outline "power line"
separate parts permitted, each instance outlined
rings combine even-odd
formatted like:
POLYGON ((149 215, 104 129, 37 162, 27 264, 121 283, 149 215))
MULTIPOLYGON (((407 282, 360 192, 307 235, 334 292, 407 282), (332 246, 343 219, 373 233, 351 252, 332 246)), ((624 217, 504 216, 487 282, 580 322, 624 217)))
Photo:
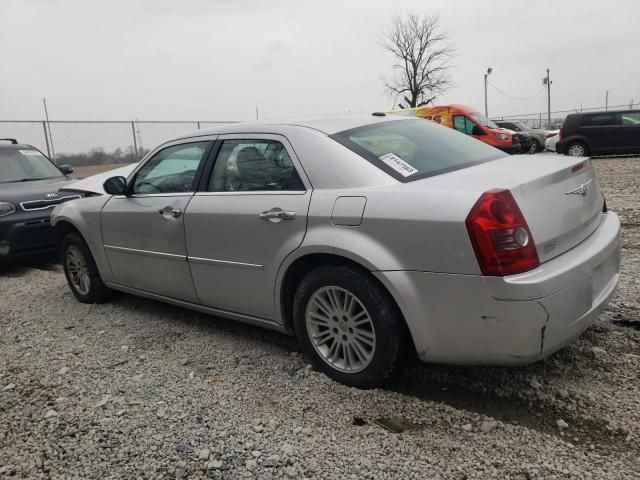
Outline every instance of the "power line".
POLYGON ((537 92, 533 95, 528 97, 517 97, 509 94, 503 91, 492 83, 493 82, 488 81, 489 85, 490 85, 497 91, 503 95, 516 100, 528 100, 536 97, 541 93, 543 92, 545 88, 544 86, 537 92))

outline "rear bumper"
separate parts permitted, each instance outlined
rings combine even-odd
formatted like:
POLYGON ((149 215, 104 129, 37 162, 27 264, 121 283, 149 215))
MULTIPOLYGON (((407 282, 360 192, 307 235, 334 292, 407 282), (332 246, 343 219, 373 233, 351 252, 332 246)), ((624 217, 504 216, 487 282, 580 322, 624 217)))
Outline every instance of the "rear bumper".
POLYGON ((607 213, 597 230, 579 245, 530 272, 503 278, 421 272, 376 272, 377 276, 391 291, 406 319, 419 355, 422 361, 457 364, 512 365, 532 363, 545 357, 565 346, 595 321, 614 292, 619 280, 620 264, 620 224, 616 213, 607 213))
POLYGON ((566 140, 561 139, 556 142, 555 149, 556 153, 563 154, 565 153, 566 148, 567 144, 566 140))
POLYGON ((37 255, 54 253, 57 249, 57 233, 50 223, 50 210, 43 214, 21 214, 9 215, 0 219, 0 263, 5 263, 25 257, 37 255), (8 253, 3 253, 8 248, 8 253))

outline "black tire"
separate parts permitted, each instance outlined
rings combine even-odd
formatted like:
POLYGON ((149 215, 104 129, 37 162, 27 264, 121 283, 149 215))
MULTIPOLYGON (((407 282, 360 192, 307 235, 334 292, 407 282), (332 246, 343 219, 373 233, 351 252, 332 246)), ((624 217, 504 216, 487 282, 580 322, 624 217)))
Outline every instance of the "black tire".
POLYGON ((114 292, 104 285, 101 278, 90 250, 83 238, 75 233, 69 233, 63 239, 61 251, 61 258, 66 278, 69 286, 73 294, 80 302, 90 304, 107 302, 112 297, 114 292), (87 293, 81 292, 72 279, 67 255, 73 248, 77 249, 85 259, 89 282, 87 293))
POLYGON ((530 154, 535 154, 543 150, 544 149, 537 140, 534 139, 532 142, 528 152, 530 154))
POLYGON ((587 145, 582 142, 576 141, 577 142, 572 142, 568 144, 565 150, 565 155, 572 156, 588 156, 589 154, 587 145), (580 155, 576 155, 571 152, 581 148, 583 153, 580 155))
POLYGON ((402 353, 408 349, 406 328, 400 313, 386 290, 366 272, 352 267, 340 265, 328 265, 318 267, 307 273, 300 283, 295 294, 293 304, 293 318, 296 335, 303 350, 315 369, 324 373, 331 378, 348 386, 360 388, 373 388, 381 386, 390 378, 404 357, 402 353), (324 287, 336 287, 346 291, 357 298, 369 315, 375 332, 375 349, 369 364, 362 370, 355 373, 343 372, 332 366, 316 351, 307 328, 306 315, 307 307, 312 296, 324 287))

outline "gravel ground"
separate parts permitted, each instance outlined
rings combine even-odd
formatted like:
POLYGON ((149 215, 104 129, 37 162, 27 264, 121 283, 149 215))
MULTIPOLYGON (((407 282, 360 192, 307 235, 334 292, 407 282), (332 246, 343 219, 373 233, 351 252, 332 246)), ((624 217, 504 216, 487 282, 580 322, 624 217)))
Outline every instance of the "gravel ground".
POLYGON ((640 158, 595 160, 610 209, 620 212, 624 228, 623 275, 618 294, 596 324, 566 349, 536 365, 518 368, 450 367, 413 363, 385 390, 359 391, 333 382, 308 368, 292 339, 270 332, 121 294, 111 304, 88 306, 76 302, 66 285, 60 266, 42 264, 8 268, 0 276, 0 478, 229 478, 548 479, 636 479, 640 477, 640 208, 640 158), (395 419, 404 432, 389 431, 375 423, 378 418, 395 419))

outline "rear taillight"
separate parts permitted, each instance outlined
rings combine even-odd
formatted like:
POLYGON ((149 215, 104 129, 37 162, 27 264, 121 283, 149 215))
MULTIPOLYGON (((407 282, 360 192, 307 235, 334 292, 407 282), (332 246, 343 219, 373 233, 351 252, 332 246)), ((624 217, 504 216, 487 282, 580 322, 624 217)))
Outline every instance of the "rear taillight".
POLYGON ((559 133, 559 138, 562 138, 563 136, 563 130, 562 126, 559 130, 558 135, 559 133))
POLYGON ((494 276, 505 276, 524 272, 539 267, 539 259, 533 238, 524 217, 510 191, 496 189, 484 193, 479 199, 471 210, 465 222, 476 257, 483 275, 494 276))

